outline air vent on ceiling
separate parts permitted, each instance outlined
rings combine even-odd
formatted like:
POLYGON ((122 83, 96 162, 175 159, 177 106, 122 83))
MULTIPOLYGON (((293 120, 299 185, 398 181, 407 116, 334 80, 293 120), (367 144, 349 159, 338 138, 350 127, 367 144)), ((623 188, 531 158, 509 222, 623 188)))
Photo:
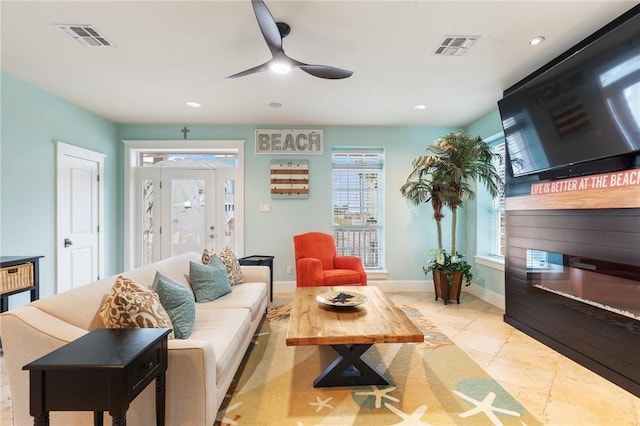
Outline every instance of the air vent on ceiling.
POLYGON ((116 47, 109 41, 91 25, 78 25, 54 24, 67 35, 83 46, 92 47, 116 47))
POLYGON ((434 55, 441 56, 461 56, 465 54, 469 49, 481 36, 453 36, 447 35, 436 50, 434 55))

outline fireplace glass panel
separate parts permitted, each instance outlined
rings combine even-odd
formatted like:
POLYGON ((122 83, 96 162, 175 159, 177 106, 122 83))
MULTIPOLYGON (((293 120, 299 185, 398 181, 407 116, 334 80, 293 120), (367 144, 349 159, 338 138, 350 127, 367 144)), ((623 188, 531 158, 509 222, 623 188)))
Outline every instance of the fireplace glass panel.
POLYGON ((542 290, 550 292, 640 321, 640 266, 635 266, 565 254, 527 249, 527 274, 529 285, 542 290))

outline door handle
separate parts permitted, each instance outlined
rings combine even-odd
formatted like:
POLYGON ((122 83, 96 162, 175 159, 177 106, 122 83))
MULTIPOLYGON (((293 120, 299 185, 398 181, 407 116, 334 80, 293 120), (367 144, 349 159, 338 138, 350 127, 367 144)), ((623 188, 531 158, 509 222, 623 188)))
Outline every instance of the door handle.
POLYGON ((69 238, 65 238, 64 241, 64 246, 65 248, 70 246, 74 244, 73 243, 69 238))

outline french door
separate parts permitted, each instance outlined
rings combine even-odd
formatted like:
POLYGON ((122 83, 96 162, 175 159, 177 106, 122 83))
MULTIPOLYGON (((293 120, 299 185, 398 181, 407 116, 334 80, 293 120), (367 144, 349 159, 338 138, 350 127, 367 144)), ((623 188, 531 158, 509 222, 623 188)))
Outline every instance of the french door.
POLYGON ((201 252, 206 248, 217 249, 216 208, 216 170, 212 169, 205 170, 164 168, 138 168, 137 175, 138 224, 137 229, 139 233, 137 240, 141 264, 145 265, 165 258, 194 251, 201 252))

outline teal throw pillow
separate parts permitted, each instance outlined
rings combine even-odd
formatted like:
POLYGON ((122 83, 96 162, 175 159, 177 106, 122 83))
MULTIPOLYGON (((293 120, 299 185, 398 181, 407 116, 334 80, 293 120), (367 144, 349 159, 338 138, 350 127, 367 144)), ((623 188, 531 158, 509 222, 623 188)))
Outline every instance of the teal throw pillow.
POLYGON ((203 264, 194 262, 190 262, 190 274, 191 286, 197 302, 205 302, 214 300, 230 292, 231 288, 225 265, 223 263, 217 255, 213 254, 208 264, 203 264))
POLYGON ((192 333, 195 321, 195 303, 194 296, 190 289, 176 282, 160 272, 156 272, 155 278, 151 288, 159 295, 160 302, 168 314, 171 321, 176 339, 187 339, 192 333))

